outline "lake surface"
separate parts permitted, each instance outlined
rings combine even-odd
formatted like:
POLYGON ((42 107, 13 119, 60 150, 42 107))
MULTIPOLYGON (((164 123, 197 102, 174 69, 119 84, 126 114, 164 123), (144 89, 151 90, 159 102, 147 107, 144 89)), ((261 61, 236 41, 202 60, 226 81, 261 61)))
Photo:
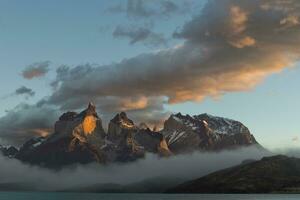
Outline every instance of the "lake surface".
POLYGON ((276 194, 268 195, 270 194, 262 195, 237 195, 235 194, 231 195, 225 194, 227 195, 216 194, 218 195, 212 194, 101 194, 79 193, 38 193, 34 192, 34 193, 27 192, 23 193, 19 192, 0 192, 0 200, 119 200, 123 199, 128 200, 300 200, 300 195, 294 194, 286 194, 284 195, 280 194, 276 194))

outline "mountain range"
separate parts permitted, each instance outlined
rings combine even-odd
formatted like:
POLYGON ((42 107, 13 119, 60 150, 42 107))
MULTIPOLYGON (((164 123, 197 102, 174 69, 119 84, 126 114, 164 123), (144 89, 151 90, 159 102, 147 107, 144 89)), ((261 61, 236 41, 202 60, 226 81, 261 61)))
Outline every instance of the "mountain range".
POLYGON ((49 168, 59 168, 64 166, 78 163, 83 164, 94 162, 105 164, 115 162, 129 162, 144 158, 146 153, 151 153, 156 154, 161 157, 175 156, 179 154, 184 154, 191 153, 195 151, 219 151, 227 149, 235 149, 240 147, 253 146, 259 148, 263 148, 258 143, 247 127, 240 122, 233 120, 214 116, 207 114, 203 114, 192 116, 179 113, 171 115, 164 123, 163 129, 159 131, 152 130, 144 123, 137 125, 129 118, 125 112, 118 113, 109 123, 108 132, 104 131, 101 118, 97 115, 95 104, 89 103, 88 107, 80 113, 72 112, 67 112, 61 115, 54 126, 54 133, 46 137, 41 137, 33 138, 24 143, 19 149, 12 147, 0 147, 3 154, 11 158, 15 158, 24 162, 49 168))
MULTIPOLYGON (((144 158, 148 153, 157 155, 162 158, 188 154, 196 152, 220 152, 224 150, 238 150, 242 147, 252 147, 267 152, 256 140, 247 127, 238 121, 206 114, 194 115, 173 114, 165 121, 162 130, 152 130, 144 123, 137 125, 130 119, 125 112, 118 113, 109 123, 107 132, 103 129, 102 121, 97 112, 94 104, 90 103, 81 113, 67 112, 61 115, 54 125, 54 133, 46 137, 36 137, 27 141, 18 149, 12 146, 0 146, 0 152, 10 159, 16 159, 28 164, 53 169, 60 169, 66 166, 76 164, 100 163, 104 165, 112 163, 124 163, 133 162, 144 158)), ((279 155, 270 157, 265 157, 260 160, 246 160, 239 165, 226 169, 221 170, 187 182, 185 178, 175 177, 157 177, 126 185, 122 185, 115 183, 105 183, 66 188, 62 191, 93 192, 148 192, 193 193, 259 193, 282 192, 299 192, 300 182, 300 159, 279 155)), ((37 186, 14 182, 9 183, 1 183, 0 190, 34 190, 37 186)))

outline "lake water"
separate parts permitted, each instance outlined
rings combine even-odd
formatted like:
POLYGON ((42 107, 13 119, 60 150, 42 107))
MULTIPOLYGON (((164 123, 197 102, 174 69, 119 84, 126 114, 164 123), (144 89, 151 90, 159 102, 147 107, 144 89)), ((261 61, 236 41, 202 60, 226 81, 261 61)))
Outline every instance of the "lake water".
POLYGON ((212 194, 108 194, 70 193, 32 193, 28 192, 24 193, 16 192, 0 192, 0 200, 123 200, 121 199, 128 200, 300 200, 300 195, 294 194, 289 194, 283 195, 279 194, 269 195, 270 194, 264 195, 227 195, 216 194, 218 195, 212 194))

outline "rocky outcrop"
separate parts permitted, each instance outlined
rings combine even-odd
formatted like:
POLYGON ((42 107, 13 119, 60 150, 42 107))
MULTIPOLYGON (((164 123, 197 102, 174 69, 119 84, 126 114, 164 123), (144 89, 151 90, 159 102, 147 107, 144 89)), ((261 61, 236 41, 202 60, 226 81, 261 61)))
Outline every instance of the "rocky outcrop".
POLYGON ((170 151, 165 138, 162 133, 152 131, 148 128, 144 129, 139 129, 138 133, 135 136, 135 140, 145 148, 145 151, 152 153, 158 154, 161 156, 168 156, 172 155, 171 151, 170 151))
POLYGON ((151 131, 145 123, 142 123, 138 126, 135 125, 134 122, 127 117, 126 113, 122 112, 118 114, 110 121, 108 131, 108 140, 109 140, 117 144, 118 150, 118 155, 117 160, 125 161, 130 160, 136 159, 144 156, 146 152, 158 154, 160 156, 168 156, 173 155, 169 149, 164 136, 160 132, 151 131))
POLYGON ((212 116, 207 114, 204 114, 193 116, 179 114, 171 115, 164 125, 164 129, 160 132, 167 138, 167 143, 171 151, 175 153, 186 153, 191 152, 196 150, 200 150, 204 151, 211 150, 216 151, 226 149, 230 149, 238 147, 254 145, 258 145, 255 139, 248 129, 240 122, 224 118, 212 116))
POLYGON ((134 125, 133 121, 128 118, 125 112, 122 112, 118 114, 110 121, 108 129, 108 134, 107 136, 108 140, 113 142, 116 146, 116 161, 126 162, 129 161, 135 160, 139 158, 144 157, 145 153, 145 150, 143 146, 139 145, 137 141, 135 140, 135 136, 137 133, 139 129, 134 125))
POLYGON ((132 138, 132 135, 136 132, 137 128, 134 124, 134 122, 128 118, 125 112, 122 112, 118 114, 110 121, 108 128, 108 139, 112 141, 121 141, 127 138, 132 138))
POLYGON ((3 153, 1 154, 7 157, 12 158, 13 158, 17 155, 18 151, 18 149, 12 146, 4 146, 0 145, 0 153, 3 153))
POLYGON ((100 162, 105 162, 106 160, 104 150, 106 146, 105 139, 105 133, 103 129, 101 120, 97 115, 95 106, 90 102, 87 109, 80 113, 70 112, 63 114, 55 124, 55 132, 47 138, 38 138, 30 140, 23 145, 16 157, 23 161, 35 164, 44 165, 48 167, 53 167, 76 163, 87 163, 95 161, 100 162))
POLYGON ((102 120, 97 116, 96 108, 91 102, 88 106, 88 108, 79 114, 73 113, 75 112, 70 112, 66 113, 60 117, 60 120, 56 122, 55 127, 55 133, 49 141, 54 141, 64 136, 71 136, 72 139, 67 149, 71 152, 75 150, 79 146, 85 146, 93 151, 98 161, 102 160, 101 155, 100 149, 105 145, 105 137, 106 135, 102 126, 102 120))

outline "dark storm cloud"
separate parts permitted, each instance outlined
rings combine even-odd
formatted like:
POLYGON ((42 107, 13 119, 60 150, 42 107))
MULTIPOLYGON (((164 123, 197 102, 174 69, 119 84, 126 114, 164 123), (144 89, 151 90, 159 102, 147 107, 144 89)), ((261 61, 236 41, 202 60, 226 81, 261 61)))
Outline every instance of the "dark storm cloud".
POLYGON ((54 109, 45 105, 36 105, 20 104, 12 110, 7 111, 6 115, 0 118, 0 136, 2 140, 2 144, 9 144, 20 145, 26 140, 34 136, 45 136, 52 132, 52 128, 56 119, 58 118, 58 112, 54 109))
POLYGON ((17 89, 16 90, 14 94, 16 95, 20 95, 33 96, 35 95, 35 92, 31 89, 24 86, 21 87, 17 89))
POLYGON ((151 31, 149 27, 145 27, 125 26, 117 26, 114 31, 113 33, 113 37, 118 38, 124 38, 129 39, 129 43, 131 44, 135 44, 140 42, 146 44, 144 45, 159 46, 166 45, 167 43, 167 41, 163 34, 156 33, 152 31, 151 31))
POLYGON ((22 75, 25 79, 31 79, 40 77, 44 76, 49 72, 49 68, 50 62, 48 61, 44 61, 42 62, 37 62, 30 65, 25 68, 25 70, 23 70, 22 75))

